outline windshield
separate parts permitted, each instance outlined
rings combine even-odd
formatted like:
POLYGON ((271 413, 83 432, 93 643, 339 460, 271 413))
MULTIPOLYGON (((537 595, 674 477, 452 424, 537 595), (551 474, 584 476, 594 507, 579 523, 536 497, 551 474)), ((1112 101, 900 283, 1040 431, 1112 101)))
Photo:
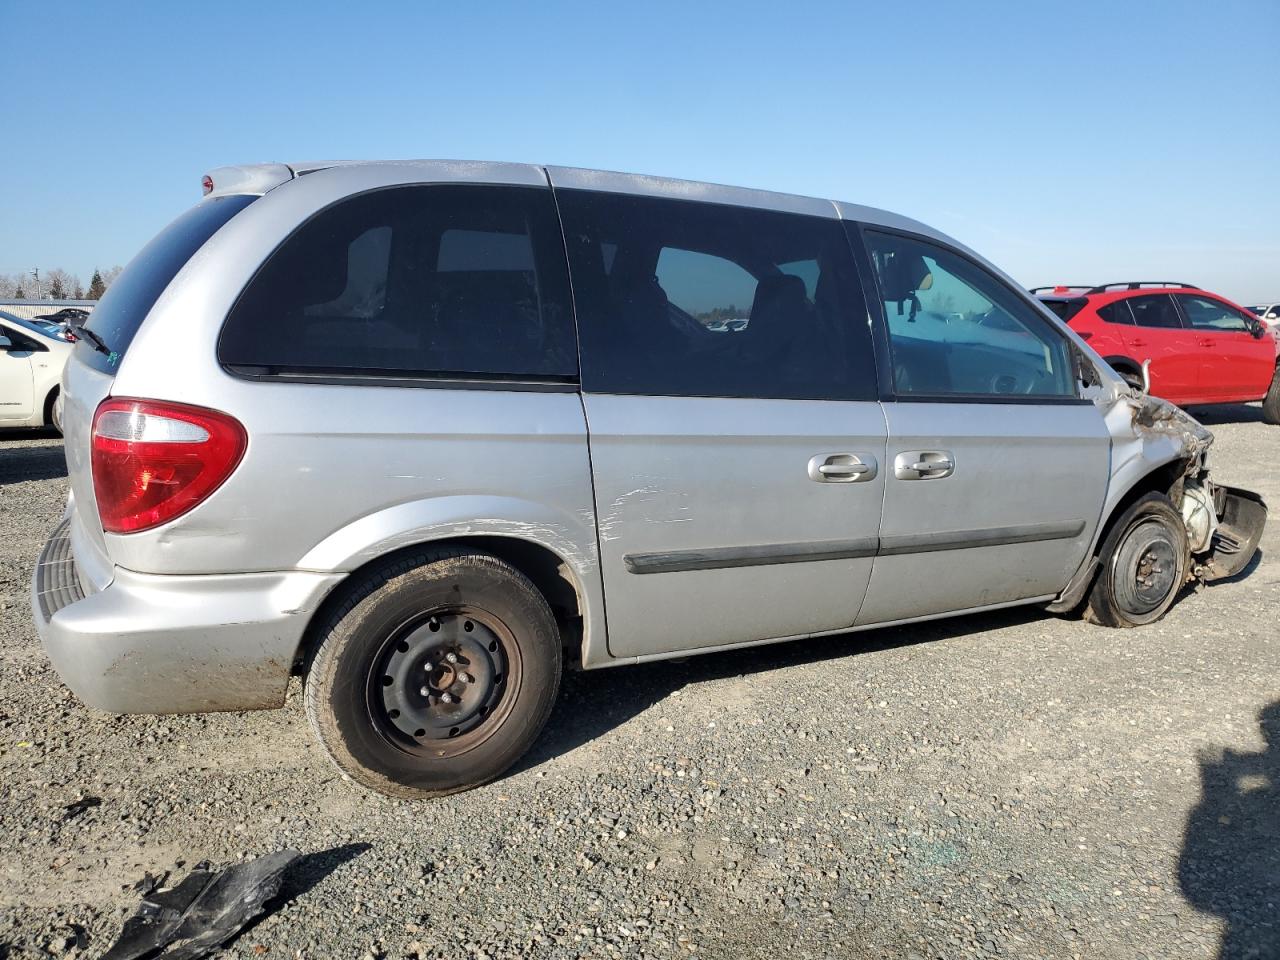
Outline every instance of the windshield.
POLYGON ((231 195, 204 200, 177 218, 138 253, 107 291, 84 325, 106 344, 106 353, 96 351, 88 340, 80 340, 86 347, 78 354, 83 361, 104 372, 113 374, 146 316, 170 282, 198 249, 221 227, 256 198, 245 195, 231 195))

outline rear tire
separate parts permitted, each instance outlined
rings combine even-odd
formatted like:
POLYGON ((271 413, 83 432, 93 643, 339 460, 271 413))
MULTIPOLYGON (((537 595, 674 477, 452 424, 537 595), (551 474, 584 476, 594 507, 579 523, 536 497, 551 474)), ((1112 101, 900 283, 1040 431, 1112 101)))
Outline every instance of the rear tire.
POLYGON ((60 404, 58 403, 59 391, 56 387, 50 394, 46 401, 45 408, 45 421, 49 424, 57 431, 59 435, 63 434, 60 404))
POLYGON ((427 798, 462 791, 496 778, 524 754, 544 727, 557 697, 561 672, 560 634, 547 602, 531 582, 512 566, 490 555, 451 548, 427 550, 377 566, 352 585, 323 628, 306 677, 305 704, 314 733, 338 769, 359 784, 394 798, 427 798))
POLYGON ((1083 615, 1090 622, 1108 627, 1127 628, 1153 623, 1164 616, 1187 581, 1190 553, 1186 530, 1181 517, 1167 495, 1152 492, 1144 495, 1126 510, 1106 538, 1100 554, 1102 567, 1092 588, 1083 615))
POLYGON ((1280 425, 1280 366, 1278 366, 1267 394, 1262 405, 1264 421, 1269 424, 1280 425))

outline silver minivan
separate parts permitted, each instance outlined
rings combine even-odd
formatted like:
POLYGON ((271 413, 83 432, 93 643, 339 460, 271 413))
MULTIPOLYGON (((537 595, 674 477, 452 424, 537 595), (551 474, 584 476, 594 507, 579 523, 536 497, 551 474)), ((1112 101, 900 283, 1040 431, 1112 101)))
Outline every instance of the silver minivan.
POLYGON ((130 264, 87 323, 65 374, 63 419, 72 497, 35 570, 31 605, 56 669, 86 703, 115 712, 192 712, 280 707, 291 673, 304 676, 306 708, 321 744, 350 779, 393 796, 431 796, 496 778, 532 744, 552 709, 563 668, 592 669, 1031 603, 1121 628, 1158 620, 1187 582, 1236 575, 1253 557, 1267 511, 1256 495, 1211 484, 1206 457, 1211 435, 1179 410, 1125 386, 1079 337, 981 257, 923 224, 868 207, 746 189, 585 170, 492 163, 426 161, 248 166, 216 170, 204 179, 206 198, 164 230, 130 264))

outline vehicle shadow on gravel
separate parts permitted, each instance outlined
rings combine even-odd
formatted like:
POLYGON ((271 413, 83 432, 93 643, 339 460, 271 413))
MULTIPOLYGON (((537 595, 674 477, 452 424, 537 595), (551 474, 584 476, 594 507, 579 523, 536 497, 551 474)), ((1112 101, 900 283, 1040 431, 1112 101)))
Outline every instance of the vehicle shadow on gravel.
POLYGON ((1206 407, 1189 407, 1188 412, 1198 421, 1206 426, 1212 426, 1233 423, 1264 423, 1261 405, 1226 404, 1206 407))
POLYGON ((1188 816, 1179 866, 1179 881, 1183 895, 1196 909, 1222 917, 1225 924, 1219 960, 1258 960, 1280 956, 1280 728, 1280 700, 1262 709, 1257 717, 1266 746, 1259 752, 1228 750, 1201 754, 1199 761, 1202 792, 1200 801, 1188 816))
POLYGON ((0 448, 0 485, 29 481, 37 481, 65 477, 67 471, 63 446, 31 445, 6 445, 0 448))
POLYGON ((1024 624, 1049 616, 1037 607, 1023 607, 909 625, 808 639, 599 671, 565 673, 562 693, 545 731, 527 754, 505 776, 511 776, 569 752, 609 732, 685 686, 824 661, 832 662, 884 650, 949 639, 1024 624))

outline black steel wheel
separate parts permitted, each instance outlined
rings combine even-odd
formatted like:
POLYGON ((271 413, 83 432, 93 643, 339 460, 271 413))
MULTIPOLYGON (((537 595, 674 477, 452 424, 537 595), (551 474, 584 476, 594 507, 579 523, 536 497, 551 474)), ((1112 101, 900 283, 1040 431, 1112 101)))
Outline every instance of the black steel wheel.
POLYGON ((1102 567, 1090 594, 1084 616, 1093 622, 1111 627, 1133 627, 1157 621, 1166 613, 1187 581, 1190 558, 1186 529, 1181 517, 1167 496, 1149 492, 1127 509, 1109 533, 1101 551, 1102 567))
POLYGON ((352 780, 387 795, 412 798, 444 795, 481 784, 501 774, 526 751, 546 723, 558 691, 561 667, 560 633, 544 597, 518 570, 494 556, 439 547, 376 567, 350 586, 325 624, 306 677, 306 703, 313 730, 335 764, 352 780))
POLYGON ((505 624, 479 608, 455 607, 427 611, 390 636, 371 665, 366 693, 370 719, 389 742, 408 752, 431 758, 459 756, 491 736, 501 727, 515 699, 506 695, 507 690, 520 688, 522 669, 519 645, 505 624))

